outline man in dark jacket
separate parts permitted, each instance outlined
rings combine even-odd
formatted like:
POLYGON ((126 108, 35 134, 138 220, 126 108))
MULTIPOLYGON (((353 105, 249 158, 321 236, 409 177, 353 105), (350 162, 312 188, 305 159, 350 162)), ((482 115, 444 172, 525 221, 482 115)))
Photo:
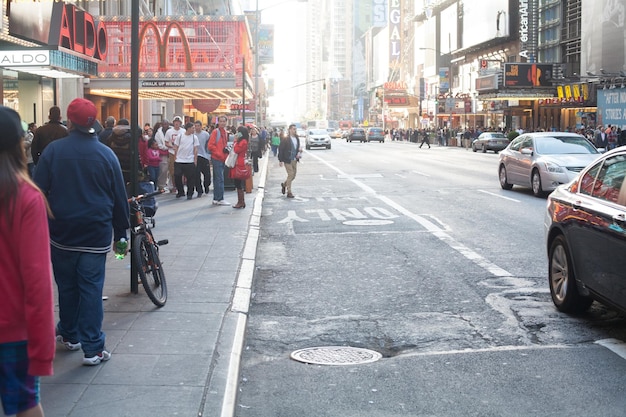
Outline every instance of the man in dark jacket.
POLYGON ((91 101, 78 97, 69 104, 67 111, 69 136, 51 143, 41 155, 35 174, 34 180, 47 198, 54 217, 49 220, 52 265, 58 290, 59 320, 57 327, 57 341, 70 350, 83 349, 83 365, 97 365, 110 359, 111 353, 105 348, 105 335, 102 331, 103 311, 102 295, 107 255, 112 249, 112 231, 114 243, 126 237, 129 226, 129 207, 119 162, 111 149, 99 142, 92 127, 96 119, 97 110, 91 101))
POLYGON ((287 198, 293 198, 294 196, 292 192, 291 185, 297 174, 297 162, 299 161, 302 150, 300 146, 300 142, 296 127, 294 124, 290 124, 287 135, 280 141, 278 157, 280 163, 280 167, 284 166, 287 173, 287 177, 285 182, 281 183, 281 191, 283 195, 287 192, 287 198))
POLYGON ((37 165, 39 158, 45 147, 53 141, 68 135, 68 130, 61 122, 61 112, 59 107, 54 106, 49 109, 49 122, 44 125, 37 128, 34 134, 31 149, 34 164, 37 165))
POLYGON ((113 129, 116 123, 116 119, 112 116, 108 116, 105 122, 105 128, 99 133, 98 137, 99 141, 108 146, 110 145, 110 142, 113 129))
MULTIPOLYGON (((130 183, 131 163, 131 135, 130 124, 128 119, 123 118, 118 121, 116 126, 113 127, 111 135, 109 139, 109 146, 118 158, 122 171, 125 183, 130 183)), ((138 167, 141 165, 135 165, 138 167)))

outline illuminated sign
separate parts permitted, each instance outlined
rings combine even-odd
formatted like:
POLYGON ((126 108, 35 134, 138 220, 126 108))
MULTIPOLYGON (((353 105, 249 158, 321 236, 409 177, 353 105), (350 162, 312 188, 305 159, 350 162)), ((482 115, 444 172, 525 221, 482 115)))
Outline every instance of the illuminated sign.
POLYGON ((181 25, 177 22, 169 22, 162 34, 155 22, 150 21, 144 22, 139 35, 140 45, 139 44, 140 51, 143 51, 142 47, 148 36, 152 36, 156 39, 158 54, 158 63, 159 71, 167 71, 167 51, 171 35, 174 36, 180 37, 182 43, 183 51, 181 58, 185 60, 186 68, 187 71, 192 71, 192 62, 189 42, 181 25))
POLYGON ((108 44, 107 42, 108 38, 105 26, 102 22, 96 22, 91 14, 78 8, 72 4, 66 4, 59 2, 54 4, 52 22, 50 32, 49 45, 60 46, 94 59, 101 60, 106 60, 108 44))
POLYGON ((504 87, 552 87, 552 65, 548 64, 509 63, 504 63, 504 87))
POLYGON ((407 89, 407 83, 405 82, 385 82, 384 85, 384 90, 401 91, 406 91, 407 89))
POLYGON ((9 34, 45 45, 65 48, 88 58, 103 61, 106 57, 108 44, 106 43, 108 38, 105 26, 102 22, 96 22, 91 14, 77 7, 73 4, 66 4, 61 1, 33 1, 22 0, 11 2, 9 18, 9 34))

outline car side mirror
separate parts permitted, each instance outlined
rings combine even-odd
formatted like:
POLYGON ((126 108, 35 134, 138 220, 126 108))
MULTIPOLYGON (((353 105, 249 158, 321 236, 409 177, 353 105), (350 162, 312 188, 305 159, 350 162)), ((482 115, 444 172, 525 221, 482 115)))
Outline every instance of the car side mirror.
POLYGON ((533 149, 531 148, 523 148, 519 151, 523 154, 526 155, 533 155, 533 149))

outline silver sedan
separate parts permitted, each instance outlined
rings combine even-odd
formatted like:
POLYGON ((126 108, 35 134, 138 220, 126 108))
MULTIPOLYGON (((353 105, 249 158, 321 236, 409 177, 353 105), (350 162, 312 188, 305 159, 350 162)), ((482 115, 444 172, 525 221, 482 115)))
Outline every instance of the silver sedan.
POLYGON ((540 197, 556 189, 559 185, 567 183, 574 179, 581 170, 600 156, 600 152, 584 137, 575 133, 563 132, 536 132, 523 134, 515 138, 500 154, 498 171, 500 184, 503 189, 509 190, 515 185, 531 188, 534 195, 540 197))

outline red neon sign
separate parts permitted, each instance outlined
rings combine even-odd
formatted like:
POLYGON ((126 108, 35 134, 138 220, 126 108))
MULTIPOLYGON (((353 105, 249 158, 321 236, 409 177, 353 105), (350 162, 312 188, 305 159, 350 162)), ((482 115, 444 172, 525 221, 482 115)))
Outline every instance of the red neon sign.
POLYGON ((85 11, 79 9, 72 4, 65 4, 60 2, 61 12, 59 19, 58 45, 84 55, 100 60, 106 60, 108 43, 105 25, 101 22, 96 23, 92 15, 85 11))

